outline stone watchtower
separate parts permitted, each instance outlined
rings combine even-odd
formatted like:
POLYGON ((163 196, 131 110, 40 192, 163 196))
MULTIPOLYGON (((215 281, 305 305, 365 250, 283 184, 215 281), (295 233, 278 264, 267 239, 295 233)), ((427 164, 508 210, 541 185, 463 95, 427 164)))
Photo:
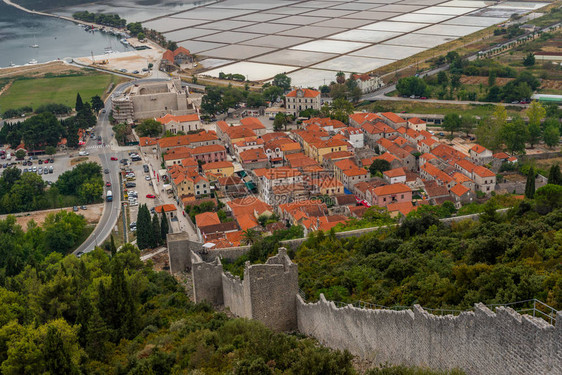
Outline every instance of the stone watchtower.
POLYGON ((224 273, 219 258, 210 263, 205 262, 196 254, 192 252, 192 277, 194 290, 195 302, 206 301, 215 304, 223 304, 231 310, 236 316, 259 320, 270 328, 277 331, 292 331, 297 329, 296 297, 298 292, 298 266, 291 261, 285 248, 280 248, 277 255, 268 259, 265 264, 250 265, 248 262, 245 267, 243 280, 228 273, 224 273))

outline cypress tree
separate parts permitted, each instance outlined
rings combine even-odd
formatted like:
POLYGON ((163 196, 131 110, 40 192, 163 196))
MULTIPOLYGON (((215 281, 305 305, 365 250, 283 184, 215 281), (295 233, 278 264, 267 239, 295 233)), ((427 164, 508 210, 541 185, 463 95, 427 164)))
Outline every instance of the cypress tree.
POLYGON ((96 360, 103 361, 106 354, 105 345, 109 338, 110 331, 102 318, 98 309, 94 307, 93 312, 91 310, 87 333, 85 339, 86 343, 85 347, 86 351, 90 357, 96 360))
POLYGON ((81 97, 79 93, 77 93, 76 100, 75 108, 76 112, 80 112, 84 108, 84 104, 81 97))
POLYGON ((560 167, 557 163, 556 165, 552 165, 549 171, 548 182, 548 184, 561 185, 562 185, 562 174, 560 168, 560 167))
POLYGON ((152 225, 149 211, 146 205, 142 205, 139 209, 137 219, 137 245, 140 250, 145 249, 151 246, 152 242, 152 225))
POLYGON ((88 330, 88 322, 89 322, 92 310, 92 306, 89 300, 85 295, 85 293, 82 293, 79 299, 78 312, 77 310, 76 324, 80 324, 80 328, 78 332, 78 341, 83 348, 86 344, 86 337, 88 330))
POLYGON ((73 364, 69 353, 65 350, 63 341, 60 333, 57 328, 53 326, 49 326, 46 334, 43 350, 46 370, 51 374, 71 374, 76 373, 76 369, 73 364))
POLYGON ((163 208, 161 214, 161 216, 162 214, 160 227, 161 231, 161 244, 165 244, 167 240, 167 235, 169 232, 169 228, 168 221, 163 208))
POLYGON ((158 246, 161 242, 161 234, 160 221, 156 213, 155 212, 152 218, 152 247, 154 247, 158 246))
POLYGON ((525 197, 529 199, 533 199, 534 198, 535 188, 535 172, 533 167, 531 167, 528 173, 527 178, 525 190, 525 197))
POLYGON ((111 235, 110 238, 110 246, 111 256, 113 257, 116 253, 117 249, 115 243, 113 235, 111 235))

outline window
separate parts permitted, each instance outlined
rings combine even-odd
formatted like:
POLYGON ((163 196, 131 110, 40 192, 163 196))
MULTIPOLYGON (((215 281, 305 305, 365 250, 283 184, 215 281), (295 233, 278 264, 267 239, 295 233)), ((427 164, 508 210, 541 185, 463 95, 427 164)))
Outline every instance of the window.
POLYGON ((402 199, 404 199, 404 195, 402 193, 401 198, 402 199))

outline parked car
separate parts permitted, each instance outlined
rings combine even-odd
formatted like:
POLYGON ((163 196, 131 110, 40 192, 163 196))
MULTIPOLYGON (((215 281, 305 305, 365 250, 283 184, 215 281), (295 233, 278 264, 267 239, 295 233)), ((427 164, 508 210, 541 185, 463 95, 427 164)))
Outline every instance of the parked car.
POLYGON ((111 182, 107 181, 106 183, 106 187, 111 187, 111 182))
POLYGON ((78 211, 78 206, 73 206, 73 211, 76 212, 78 211))
POLYGON ((145 175, 145 180, 150 181, 151 179, 151 177, 147 175, 146 177, 145 175))
POLYGON ((81 207, 82 210, 87 210, 87 206, 83 205, 81 207))
POLYGON ((43 160, 39 160, 38 163, 38 164, 42 165, 40 164, 43 164, 43 160))
POLYGON ((152 199, 156 198, 155 195, 151 194, 147 194, 146 197, 147 198, 151 198, 152 199))
POLYGON ((109 169, 105 169, 104 172, 105 174, 109 174, 109 169))
POLYGON ((109 158, 113 161, 117 161, 118 159, 118 158, 113 156, 114 157, 109 158))
POLYGON ((128 188, 136 187, 136 183, 132 182, 127 182, 125 186, 128 188))
POLYGON ((51 174, 55 171, 54 170, 53 166, 50 166, 48 172, 50 174, 51 174))

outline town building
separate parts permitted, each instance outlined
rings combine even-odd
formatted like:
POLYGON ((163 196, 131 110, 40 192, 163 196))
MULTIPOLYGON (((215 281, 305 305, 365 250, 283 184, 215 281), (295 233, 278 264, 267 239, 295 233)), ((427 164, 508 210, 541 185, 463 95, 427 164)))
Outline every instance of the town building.
POLYGON ((385 85, 383 81, 379 76, 372 76, 368 74, 354 74, 349 78, 356 81, 357 86, 361 91, 364 94, 372 92, 385 85))
POLYGON ((285 106, 287 114, 291 114, 296 117, 299 116, 300 112, 304 111, 308 109, 319 110, 321 109, 321 93, 315 90, 299 88, 288 93, 285 98, 285 106))
POLYGON ((119 95, 115 95, 112 101, 112 116, 118 122, 124 122, 131 123, 138 120, 152 118, 163 117, 167 114, 178 116, 193 114, 197 112, 197 108, 191 99, 187 87, 183 87, 180 79, 172 79, 174 80, 159 82, 146 82, 136 83, 119 95))
POLYGON ((188 115, 180 116, 176 116, 168 114, 163 117, 156 118, 155 120, 159 122, 163 125, 165 132, 169 132, 176 135, 179 131, 185 133, 201 129, 201 121, 198 113, 188 115))

